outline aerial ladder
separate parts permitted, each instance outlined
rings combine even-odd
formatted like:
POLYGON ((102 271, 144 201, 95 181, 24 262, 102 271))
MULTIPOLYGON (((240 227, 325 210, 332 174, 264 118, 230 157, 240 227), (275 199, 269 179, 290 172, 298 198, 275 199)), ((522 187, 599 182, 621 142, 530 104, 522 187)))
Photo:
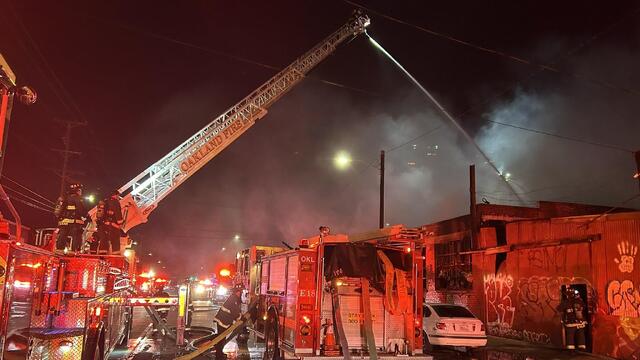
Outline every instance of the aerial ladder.
MULTIPOLYGON (((357 10, 350 19, 340 28, 263 84, 239 102, 227 110, 170 152, 124 185, 118 190, 122 196, 120 201, 124 216, 123 230, 127 231, 140 224, 147 222, 148 217, 161 201, 201 168, 253 126, 255 122, 265 116, 270 106, 304 79, 311 70, 335 51, 340 44, 364 32, 370 21, 368 17, 357 10)), ((96 211, 95 207, 90 213, 94 218, 96 211)))
MULTIPOLYGON (((356 10, 345 24, 248 95, 216 118, 181 144, 120 188, 119 192, 122 196, 120 201, 124 220, 122 228, 125 232, 140 224, 147 222, 148 217, 162 200, 254 125, 256 121, 264 117, 271 106, 285 94, 302 81, 311 70, 334 52, 339 45, 365 32, 366 28, 370 23, 369 17, 356 10)), ((241 330, 243 325, 250 317, 248 311, 226 331, 207 342, 198 345, 194 352, 183 357, 184 359, 191 358, 212 348, 217 343, 231 338, 241 330)), ((95 218, 96 207, 89 212, 95 218)), ((84 238, 94 229, 89 229, 84 238)), ((189 348, 194 349, 193 344, 189 348)))

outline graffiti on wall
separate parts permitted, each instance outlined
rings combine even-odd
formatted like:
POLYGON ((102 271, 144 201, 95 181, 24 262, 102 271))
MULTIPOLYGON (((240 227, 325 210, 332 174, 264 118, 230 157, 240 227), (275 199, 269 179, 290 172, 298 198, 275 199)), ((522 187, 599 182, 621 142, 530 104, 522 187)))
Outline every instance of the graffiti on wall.
POLYGON ((567 248, 564 246, 558 246, 554 247, 549 247, 533 249, 527 251, 526 254, 527 259, 531 268, 541 270, 547 273, 558 273, 566 271, 567 255, 567 248))
POLYGON ((487 322, 487 333, 494 336, 504 337, 531 342, 529 343, 547 344, 551 343, 551 339, 549 335, 545 333, 537 332, 527 330, 513 329, 510 325, 503 323, 491 322, 487 322))
POLYGON ((488 274, 484 276, 484 292, 487 304, 487 321, 499 324, 507 324, 510 328, 513 324, 515 313, 512 298, 514 282, 512 275, 500 274, 488 274))
POLYGON ((619 270, 624 273, 629 273, 633 272, 634 266, 634 260, 638 250, 638 247, 623 241, 623 242, 618 243, 617 247, 620 259, 614 257, 614 262, 618 264, 619 270))
POLYGON ((621 316, 635 318, 639 318, 640 300, 640 292, 635 288, 634 283, 630 280, 624 280, 621 282, 617 280, 613 280, 607 285, 606 296, 606 300, 610 310, 610 314, 616 316, 621 316))
POLYGON ((587 279, 580 277, 542 276, 532 276, 519 279, 518 286, 518 300, 520 305, 519 309, 526 320, 531 320, 540 321, 541 318, 551 320, 560 315, 557 310, 561 300, 561 286, 573 284, 586 284, 589 291, 593 291, 591 284, 587 279))

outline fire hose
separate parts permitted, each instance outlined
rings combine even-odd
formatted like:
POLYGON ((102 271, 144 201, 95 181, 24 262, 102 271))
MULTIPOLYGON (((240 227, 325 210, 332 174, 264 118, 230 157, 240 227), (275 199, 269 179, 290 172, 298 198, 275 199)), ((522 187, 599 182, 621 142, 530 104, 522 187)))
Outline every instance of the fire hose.
POLYGON ((376 252, 383 263, 385 271, 385 290, 384 305, 392 315, 398 315, 407 313, 411 306, 406 281, 406 272, 399 269, 395 269, 392 263, 385 253, 381 249, 376 252), (394 296, 394 280, 395 278, 397 296, 394 296))

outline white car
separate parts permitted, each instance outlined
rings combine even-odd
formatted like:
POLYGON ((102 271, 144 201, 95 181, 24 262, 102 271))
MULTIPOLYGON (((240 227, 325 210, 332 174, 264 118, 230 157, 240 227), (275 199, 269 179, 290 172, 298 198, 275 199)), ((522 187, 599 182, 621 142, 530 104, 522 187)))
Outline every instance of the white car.
POLYGON ((449 304, 424 304, 423 311, 423 325, 425 350, 430 351, 434 345, 440 346, 471 347, 479 347, 486 346, 487 340, 484 323, 477 318, 464 306, 449 304))

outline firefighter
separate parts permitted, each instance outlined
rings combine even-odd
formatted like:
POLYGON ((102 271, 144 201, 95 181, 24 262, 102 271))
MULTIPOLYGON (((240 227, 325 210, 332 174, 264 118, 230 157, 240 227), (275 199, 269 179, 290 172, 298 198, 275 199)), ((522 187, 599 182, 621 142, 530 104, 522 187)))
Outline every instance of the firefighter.
POLYGON ((565 339, 566 349, 571 350, 577 349, 582 350, 586 350, 585 329, 587 324, 586 317, 586 306, 578 290, 570 286, 566 288, 564 301, 559 306, 562 316, 562 322, 565 332, 565 339))
POLYGON ((82 193, 83 185, 78 183, 69 184, 67 195, 59 198, 54 210, 54 214, 58 221, 58 231, 56 243, 56 249, 61 250, 70 249, 74 251, 80 250, 82 243, 82 237, 85 220, 89 218, 88 214, 83 202, 82 193))
MULTIPOLYGON (((226 330, 237 320, 241 317, 241 303, 242 305, 241 297, 243 288, 240 284, 233 287, 232 292, 216 314, 214 320, 217 325, 217 334, 220 334, 226 330)), ((217 360, 226 359, 226 356, 223 352, 225 342, 221 341, 215 345, 216 358, 217 360)))
POLYGON ((105 199, 100 201, 97 208, 96 216, 97 222, 96 241, 100 253, 119 254, 120 252, 120 247, 121 227, 123 223, 123 219, 120 201, 119 192, 115 190, 110 196, 105 199))

